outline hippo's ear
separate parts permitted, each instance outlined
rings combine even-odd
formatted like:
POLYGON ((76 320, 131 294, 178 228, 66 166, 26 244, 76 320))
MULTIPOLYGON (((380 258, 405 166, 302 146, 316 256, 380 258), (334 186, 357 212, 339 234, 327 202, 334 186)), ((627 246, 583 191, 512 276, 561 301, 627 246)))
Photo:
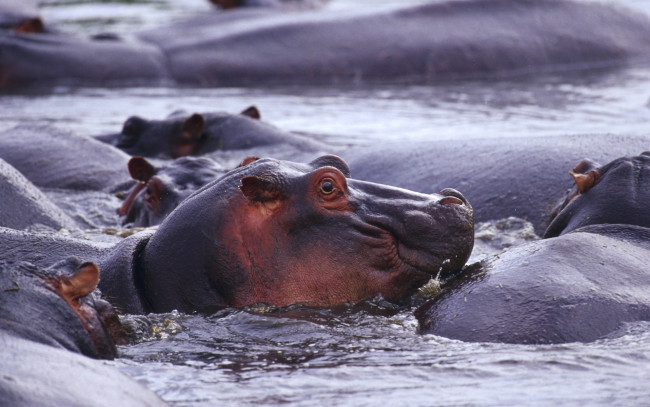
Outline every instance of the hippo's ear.
POLYGON ((130 174, 133 179, 141 182, 145 183, 155 174, 156 170, 154 166, 149 163, 146 159, 140 156, 134 156, 129 160, 128 165, 128 169, 130 174))
POLYGON ((147 187, 144 194, 144 198, 146 203, 147 208, 153 212, 157 211, 160 205, 165 194, 165 187, 162 181, 158 176, 153 176, 147 183, 147 187))
POLYGON ((88 262, 81 265, 72 277, 61 277, 59 280, 59 286, 57 290, 68 302, 71 302, 88 295, 96 288, 99 281, 99 269, 93 262, 88 262))
POLYGON ((573 178, 579 192, 579 193, 583 194, 590 190, 594 186, 598 180, 600 176, 600 172, 597 170, 591 170, 585 173, 577 173, 573 171, 569 171, 569 173, 573 178))
POLYGON ((259 111, 256 106, 252 105, 240 113, 242 115, 247 116, 253 119, 261 119, 261 115, 259 111))
POLYGON ((14 29, 15 32, 20 33, 44 33, 44 25, 41 18, 37 17, 32 19, 21 21, 14 29))
POLYGON ((242 160, 242 161, 236 168, 244 167, 245 166, 260 159, 260 157, 254 156, 247 156, 247 157, 242 160))
POLYGON ((205 119, 203 115, 196 113, 186 119, 183 124, 181 136, 176 140, 172 146, 172 154, 173 158, 176 158, 195 154, 202 139, 202 135, 205 127, 205 119))
POLYGON ((184 121, 183 126, 183 132, 195 137, 203 132, 205 125, 205 119, 203 115, 195 113, 189 117, 184 121))
POLYGON ((240 7, 242 6, 242 0, 210 0, 211 3, 216 5, 220 7, 225 10, 240 7))
POLYGON ((265 178, 254 176, 248 176, 241 179, 241 184, 239 188, 246 197, 252 202, 267 202, 279 199, 282 195, 281 189, 271 180, 265 178))

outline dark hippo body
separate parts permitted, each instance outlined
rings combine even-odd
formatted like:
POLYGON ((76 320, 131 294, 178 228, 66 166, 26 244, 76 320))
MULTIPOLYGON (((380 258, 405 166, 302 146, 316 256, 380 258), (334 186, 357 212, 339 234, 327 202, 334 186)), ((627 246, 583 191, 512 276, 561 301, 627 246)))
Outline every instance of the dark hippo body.
POLYGON ((98 361, 65 350, 52 347, 0 332, 0 351, 3 373, 0 377, 0 404, 4 406, 21 407, 46 406, 110 407, 119 406, 168 406, 160 398, 141 384, 123 374, 115 368, 98 361))
POLYGON ((168 57, 170 73, 179 83, 222 85, 277 82, 287 83, 342 82, 382 80, 399 80, 433 81, 439 78, 454 76, 472 76, 508 72, 533 72, 571 68, 582 68, 624 63, 636 57, 646 58, 650 53, 650 22, 642 16, 599 4, 549 0, 481 0, 477 1, 453 1, 354 14, 322 11, 300 14, 274 14, 249 20, 243 25, 237 20, 230 23, 224 21, 228 14, 203 16, 177 25, 139 34, 139 38, 159 46, 168 57))
POLYGON ((92 39, 82 39, 63 33, 28 34, 10 32, 2 32, 0 36, 0 89, 7 88, 33 86, 49 86, 70 84, 79 85, 119 85, 164 84, 169 83, 166 65, 166 58, 158 47, 137 40, 108 36, 92 39))
POLYGON ((272 125, 258 120, 259 114, 256 108, 251 107, 236 115, 224 112, 216 112, 203 114, 179 112, 174 113, 164 120, 148 120, 135 116, 127 119, 120 133, 95 137, 99 140, 112 145, 131 155, 162 158, 174 158, 192 155, 203 155, 216 151, 241 150, 278 144, 292 145, 305 150, 313 150, 321 146, 309 138, 283 131, 272 125))
POLYGON ((443 78, 579 69, 626 64, 638 60, 646 61, 650 53, 650 22, 643 16, 601 4, 553 0, 466 0, 360 12, 314 11, 294 12, 276 11, 272 8, 242 9, 205 15, 166 27, 139 33, 130 39, 107 35, 92 39, 81 39, 58 33, 40 35, 9 33, 0 34, 0 87, 11 87, 65 84, 113 84, 130 85, 171 83, 228 86, 246 84, 384 81, 388 80, 430 82, 443 78))
POLYGON ((154 406, 165 405, 153 393, 120 373, 115 369, 82 356, 112 359, 117 355, 115 341, 121 344, 127 343, 125 334, 111 306, 94 291, 99 275, 97 267, 91 263, 80 264, 77 259, 70 259, 45 270, 30 263, 0 261, 0 356, 2 360, 2 374, 0 378, 0 404, 10 406, 58 405, 75 406, 104 406, 115 405, 154 406))
POLYGON ((170 213, 186 198, 196 190, 226 173, 224 168, 212 160, 202 157, 186 157, 178 158, 162 168, 156 168, 141 157, 134 157, 129 162, 129 169, 132 177, 140 182, 133 187, 119 211, 122 224, 129 224, 136 227, 145 227, 159 224, 170 213))
POLYGON ((130 157, 119 150, 91 138, 81 136, 47 126, 32 126, 22 125, 0 133, 0 157, 16 168, 35 185, 42 188, 52 188, 86 190, 103 190, 124 183, 131 183, 125 169, 130 157))
POLYGON ((36 227, 40 225, 57 230, 61 229, 74 230, 78 228, 75 222, 51 201, 37 188, 13 167, 0 158, 0 227, 5 227, 17 229, 24 229, 30 227, 36 227))
MULTIPOLYGON (((111 243, 98 243, 49 233, 37 232, 30 232, 0 227, 0 261, 14 261, 19 260, 31 263, 40 268, 46 268, 55 263, 61 262, 71 256, 85 259, 89 261, 98 262, 115 245, 111 243)), ((102 279, 106 277, 102 274, 102 279)))
POLYGON ((589 156, 601 162, 606 162, 632 151, 644 151, 650 141, 647 137, 634 137, 611 135, 581 135, 576 136, 525 138, 450 140, 445 141, 384 144, 377 148, 349 149, 341 154, 348 162, 355 177, 365 180, 384 183, 424 193, 429 193, 448 186, 460 190, 473 205, 477 222, 500 219, 510 216, 524 218, 533 223, 538 234, 543 234, 556 200, 573 184, 565 171, 585 156, 589 156))
POLYGON ((516 247, 497 256, 448 285, 442 294, 420 308, 417 313, 422 332, 468 341, 523 343, 557 343, 577 341, 593 341, 618 329, 626 322, 650 320, 650 207, 646 204, 650 198, 650 153, 635 157, 618 159, 597 170, 599 175, 595 184, 574 197, 561 211, 548 228, 545 239, 516 247))
POLYGON ((297 303, 313 306, 325 306, 371 298, 380 294, 389 301, 399 301, 437 274, 448 275, 460 269, 469 255, 473 242, 473 220, 471 208, 463 196, 452 190, 444 190, 439 194, 425 195, 387 186, 350 179, 347 165, 337 156, 324 156, 307 165, 269 159, 252 160, 199 190, 183 202, 163 223, 155 233, 145 232, 127 239, 99 263, 105 272, 100 287, 118 307, 130 313, 173 310, 210 312, 226 306, 240 307, 260 302, 280 306, 297 303))

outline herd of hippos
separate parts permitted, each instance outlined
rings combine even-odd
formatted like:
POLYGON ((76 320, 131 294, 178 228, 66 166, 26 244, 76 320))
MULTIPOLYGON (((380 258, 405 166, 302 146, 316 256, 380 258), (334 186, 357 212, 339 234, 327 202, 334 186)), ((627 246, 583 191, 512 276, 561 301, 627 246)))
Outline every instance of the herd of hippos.
MULTIPOLYGON (((416 310, 420 332, 466 341, 536 344, 594 341, 615 331, 627 322, 650 320, 650 156, 647 137, 604 135, 420 142, 342 148, 321 143, 315 135, 287 132, 261 120, 258 109, 251 107, 238 114, 175 112, 162 120, 128 117, 120 133, 87 137, 44 126, 22 125, 0 133, 0 338, 3 367, 0 377, 0 405, 34 405, 48 399, 52 405, 164 405, 155 395, 113 369, 84 357, 113 359, 128 340, 114 308, 130 315, 172 311, 210 313, 225 307, 244 307, 260 303, 281 307, 296 304, 319 308, 379 297, 402 303, 433 277, 444 281, 442 291, 416 310), (117 210, 124 226, 147 228, 114 245, 32 231, 35 226, 74 231, 83 227, 43 194, 40 188, 120 194, 124 201, 117 210), (510 217, 526 218, 544 238, 511 248, 492 258, 464 268, 474 245, 474 222, 510 217), (74 371, 74 380, 56 373, 58 368, 74 371), (99 389, 90 402, 87 388, 99 389)), ((459 0, 351 14, 321 10, 287 11, 279 7, 241 8, 208 14, 162 28, 123 36, 104 34, 84 39, 49 27, 27 3, 11 1, 0 7, 0 88, 9 91, 55 85, 243 85, 396 81, 433 83, 451 78, 483 77, 643 64, 650 61, 650 22, 646 17, 607 5, 559 0, 459 0)))

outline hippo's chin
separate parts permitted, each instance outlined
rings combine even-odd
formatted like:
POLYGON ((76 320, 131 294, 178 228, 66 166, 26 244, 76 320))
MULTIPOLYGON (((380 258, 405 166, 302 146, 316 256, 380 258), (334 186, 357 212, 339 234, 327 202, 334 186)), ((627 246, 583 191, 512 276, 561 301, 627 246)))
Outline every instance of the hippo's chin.
POLYGON ((441 269, 443 261, 432 253, 428 253, 426 256, 421 253, 402 244, 398 244, 398 256, 402 263, 413 269, 426 274, 435 276, 441 269))

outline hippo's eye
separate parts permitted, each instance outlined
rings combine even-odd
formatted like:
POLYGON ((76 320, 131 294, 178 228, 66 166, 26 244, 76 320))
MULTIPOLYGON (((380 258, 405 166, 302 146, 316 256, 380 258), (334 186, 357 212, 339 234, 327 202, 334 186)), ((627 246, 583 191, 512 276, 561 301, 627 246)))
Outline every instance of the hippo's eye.
POLYGON ((333 180, 330 178, 326 178, 322 180, 320 185, 320 189, 323 194, 328 195, 334 192, 335 188, 333 180))

